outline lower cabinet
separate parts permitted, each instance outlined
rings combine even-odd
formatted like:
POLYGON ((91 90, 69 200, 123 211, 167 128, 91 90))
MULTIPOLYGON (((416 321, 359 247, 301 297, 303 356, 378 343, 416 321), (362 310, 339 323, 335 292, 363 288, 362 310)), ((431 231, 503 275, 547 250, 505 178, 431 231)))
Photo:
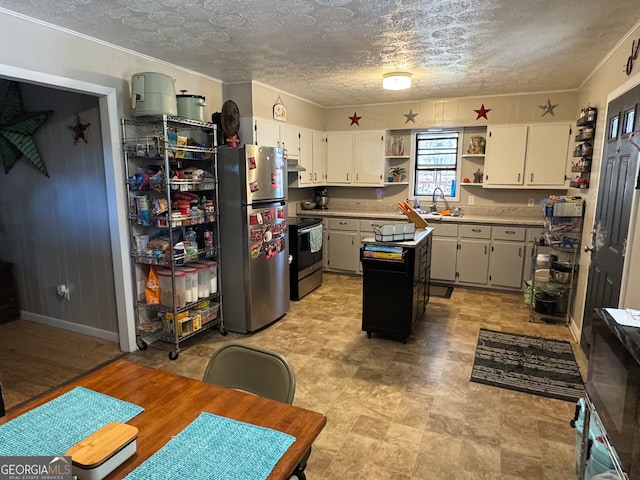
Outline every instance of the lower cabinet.
POLYGON ((328 244, 329 248, 328 257, 328 269, 352 273, 356 273, 359 269, 360 235, 358 219, 335 218, 330 218, 329 223, 328 244))
POLYGON ((525 250, 526 228, 518 227, 501 227, 493 226, 492 231, 491 258, 490 262, 489 285, 494 286, 512 288, 523 288, 523 275, 524 259, 526 254, 525 250))
POLYGON ((462 283, 472 284, 487 285, 489 258, 490 242, 486 240, 460 239, 457 261, 457 269, 458 281, 462 283))
POLYGON ((433 222, 429 225, 434 228, 432 243, 432 248, 433 254, 431 257, 431 279, 435 282, 455 282, 456 278, 457 264, 458 240, 458 225, 438 223, 433 222))
POLYGON ((458 281, 462 283, 486 285, 488 277, 490 246, 491 226, 481 225, 460 225, 459 230, 460 239, 457 260, 457 271, 458 281))
MULTIPOLYGON (((501 225, 467 224, 448 222, 431 222, 429 226, 435 229, 428 245, 431 251, 429 273, 431 283, 456 284, 501 289, 522 290, 524 280, 528 280, 531 267, 531 238, 539 238, 542 227, 513 227, 501 225)), ((401 223, 393 220, 361 220, 354 218, 345 218, 335 217, 325 219, 323 262, 323 269, 340 273, 363 274, 362 265, 360 261, 360 249, 364 240, 375 237, 375 228, 385 224, 401 223)))

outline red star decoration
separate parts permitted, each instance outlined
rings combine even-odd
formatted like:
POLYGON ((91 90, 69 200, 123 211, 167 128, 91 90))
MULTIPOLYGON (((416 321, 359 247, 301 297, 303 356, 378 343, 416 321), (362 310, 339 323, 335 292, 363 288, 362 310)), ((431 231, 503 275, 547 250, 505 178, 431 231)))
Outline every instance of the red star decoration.
POLYGON ((358 113, 354 112, 354 115, 350 117, 348 117, 351 121, 350 126, 354 125, 354 124, 359 126, 359 121, 362 117, 361 116, 357 116, 357 114, 358 113))
POLYGON ((484 104, 482 104, 480 109, 474 110, 477 114, 476 120, 483 118, 488 119, 487 117, 487 113, 493 109, 485 109, 485 108, 484 104))

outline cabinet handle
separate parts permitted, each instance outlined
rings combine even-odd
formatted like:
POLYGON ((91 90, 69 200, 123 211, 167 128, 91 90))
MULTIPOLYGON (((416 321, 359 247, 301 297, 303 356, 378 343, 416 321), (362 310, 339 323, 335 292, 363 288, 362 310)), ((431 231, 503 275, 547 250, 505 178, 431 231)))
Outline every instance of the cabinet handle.
POLYGON ((519 251, 519 256, 521 259, 522 255, 522 249, 520 246, 519 251))
POLYGON ((352 245, 356 244, 355 243, 355 237, 352 237, 352 245))
POLYGON ((346 177, 346 181, 349 181, 349 175, 347 172, 346 177))
POLYGON ((317 173, 312 174, 314 175, 314 176, 313 180, 316 181, 317 179, 317 173))
POLYGON ((356 176, 356 181, 360 180, 359 179, 359 173, 357 173, 356 176))
POLYGON ((484 249, 484 253, 486 256, 487 252, 487 247, 485 244, 484 249))
POLYGON ((346 225, 346 221, 340 221, 339 224, 342 225, 346 225))
POLYGON ((515 231, 511 231, 505 230, 505 233, 510 235, 514 235, 516 233, 515 231))
POLYGON ((534 179, 534 175, 532 172, 530 176, 530 180, 532 183, 534 179))
POLYGON ((521 174, 519 172, 517 180, 518 184, 519 183, 521 178, 521 174))
POLYGON ((483 231, 481 229, 473 228, 472 227, 472 231, 475 232, 479 232, 483 231))

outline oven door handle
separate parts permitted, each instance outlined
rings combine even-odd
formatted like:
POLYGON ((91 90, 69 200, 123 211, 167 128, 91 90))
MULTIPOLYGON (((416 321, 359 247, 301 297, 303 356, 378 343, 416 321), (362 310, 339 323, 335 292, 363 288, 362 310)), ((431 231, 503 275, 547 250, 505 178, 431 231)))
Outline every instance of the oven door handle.
POLYGON ((298 235, 309 233, 311 229, 315 227, 316 226, 312 226, 310 227, 298 230, 298 235))

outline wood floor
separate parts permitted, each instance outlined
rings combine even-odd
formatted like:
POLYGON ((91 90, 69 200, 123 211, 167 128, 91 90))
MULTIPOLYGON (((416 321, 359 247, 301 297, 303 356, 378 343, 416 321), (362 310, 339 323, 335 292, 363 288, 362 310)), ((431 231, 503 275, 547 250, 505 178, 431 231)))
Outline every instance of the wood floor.
POLYGON ((24 320, 18 320, 0 325, 0 376, 6 411, 10 409, 109 361, 123 354, 116 343, 24 320))

